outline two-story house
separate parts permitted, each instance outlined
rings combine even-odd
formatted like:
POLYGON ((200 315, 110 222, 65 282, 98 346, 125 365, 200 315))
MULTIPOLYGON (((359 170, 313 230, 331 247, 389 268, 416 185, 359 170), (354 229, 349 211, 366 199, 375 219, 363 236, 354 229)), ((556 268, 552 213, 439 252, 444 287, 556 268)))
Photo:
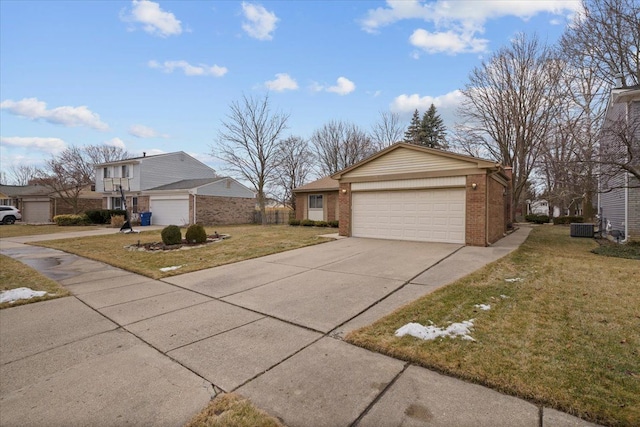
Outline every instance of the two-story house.
POLYGON ((244 223, 252 222, 255 208, 255 197, 254 192, 233 178, 217 176, 215 170, 185 153, 181 151, 170 153, 138 157, 96 165, 96 191, 103 194, 103 209, 122 209, 120 186, 124 192, 127 206, 135 220, 140 212, 152 212, 151 223, 159 225, 184 225, 198 223, 205 225, 244 223))
POLYGON ((630 87, 618 87, 613 89, 606 113, 600 140, 600 171, 598 205, 598 210, 603 222, 602 226, 606 233, 619 240, 640 239, 640 180, 625 168, 633 168, 640 171, 640 84, 630 87))

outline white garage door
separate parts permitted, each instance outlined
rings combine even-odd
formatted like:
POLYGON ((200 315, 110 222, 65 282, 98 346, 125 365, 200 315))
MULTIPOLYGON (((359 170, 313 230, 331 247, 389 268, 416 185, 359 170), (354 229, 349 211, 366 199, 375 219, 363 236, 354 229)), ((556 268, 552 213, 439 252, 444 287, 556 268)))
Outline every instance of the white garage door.
POLYGON ((50 221, 50 203, 47 199, 47 201, 24 201, 23 204, 22 217, 23 215, 22 221, 26 223, 46 223, 50 221))
POLYGON ((152 197, 150 200, 151 222, 152 225, 185 225, 189 223, 189 205, 188 198, 173 199, 161 198, 156 198, 152 197))
POLYGON ((465 244, 465 189, 461 188, 447 189, 413 190, 391 191, 354 192, 352 202, 352 236, 359 237, 420 241, 457 243, 465 244))

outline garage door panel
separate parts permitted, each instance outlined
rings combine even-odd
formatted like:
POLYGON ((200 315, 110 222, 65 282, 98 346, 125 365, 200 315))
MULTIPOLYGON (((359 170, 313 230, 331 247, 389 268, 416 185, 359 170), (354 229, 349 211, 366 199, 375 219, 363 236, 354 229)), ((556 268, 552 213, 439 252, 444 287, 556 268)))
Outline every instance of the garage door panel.
POLYGON ((443 242, 460 243, 465 244, 465 189, 452 189, 409 190, 395 191, 354 192, 352 204, 352 234, 357 237, 443 242))
POLYGON ((152 214, 151 221, 153 225, 184 225, 189 223, 189 204, 188 199, 160 199, 152 198, 150 201, 150 209, 152 214))

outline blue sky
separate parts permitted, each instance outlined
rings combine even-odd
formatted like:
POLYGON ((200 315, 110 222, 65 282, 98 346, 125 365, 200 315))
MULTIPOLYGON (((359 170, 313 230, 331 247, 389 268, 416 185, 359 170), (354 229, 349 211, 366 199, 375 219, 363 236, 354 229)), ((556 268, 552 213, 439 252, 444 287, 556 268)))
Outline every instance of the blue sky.
POLYGON ((433 102, 450 129, 454 124, 456 107, 470 71, 492 52, 509 43, 516 32, 537 33, 543 41, 555 42, 580 6, 578 1, 511 0, 389 1, 137 1, 58 1, 0 0, 0 171, 8 173, 12 165, 41 165, 44 160, 71 145, 106 144, 122 146, 135 155, 183 150, 222 172, 224 165, 209 155, 216 144, 221 121, 226 119, 230 103, 241 99, 243 95, 262 97, 268 91, 272 108, 290 114, 287 134, 307 137, 331 120, 345 120, 368 130, 382 111, 398 112, 407 125, 414 108, 424 112, 433 102))

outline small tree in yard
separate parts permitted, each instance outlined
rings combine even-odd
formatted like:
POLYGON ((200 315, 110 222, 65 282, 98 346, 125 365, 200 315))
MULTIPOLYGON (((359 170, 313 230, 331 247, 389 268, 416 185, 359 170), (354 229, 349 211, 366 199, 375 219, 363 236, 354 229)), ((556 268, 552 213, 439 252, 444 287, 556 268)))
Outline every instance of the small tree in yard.
POLYGON ((419 140, 419 145, 431 148, 438 148, 443 149, 447 147, 446 140, 446 128, 442 119, 436 110, 435 106, 432 103, 430 107, 424 114, 420 123, 419 140))
POLYGON ((217 147, 212 147, 212 155, 228 163, 228 169, 239 178, 247 180, 257 192, 257 199, 262 219, 262 225, 267 225, 267 219, 265 209, 265 191, 269 183, 274 180, 277 165, 278 143, 282 133, 286 129, 289 116, 280 112, 271 112, 268 94, 261 99, 243 96, 241 101, 232 103, 226 120, 222 122, 222 129, 219 134, 219 142, 217 147))
POLYGON ((404 142, 414 144, 419 144, 420 139, 421 121, 419 113, 417 109, 416 109, 413 114, 411 121, 404 135, 404 142))

